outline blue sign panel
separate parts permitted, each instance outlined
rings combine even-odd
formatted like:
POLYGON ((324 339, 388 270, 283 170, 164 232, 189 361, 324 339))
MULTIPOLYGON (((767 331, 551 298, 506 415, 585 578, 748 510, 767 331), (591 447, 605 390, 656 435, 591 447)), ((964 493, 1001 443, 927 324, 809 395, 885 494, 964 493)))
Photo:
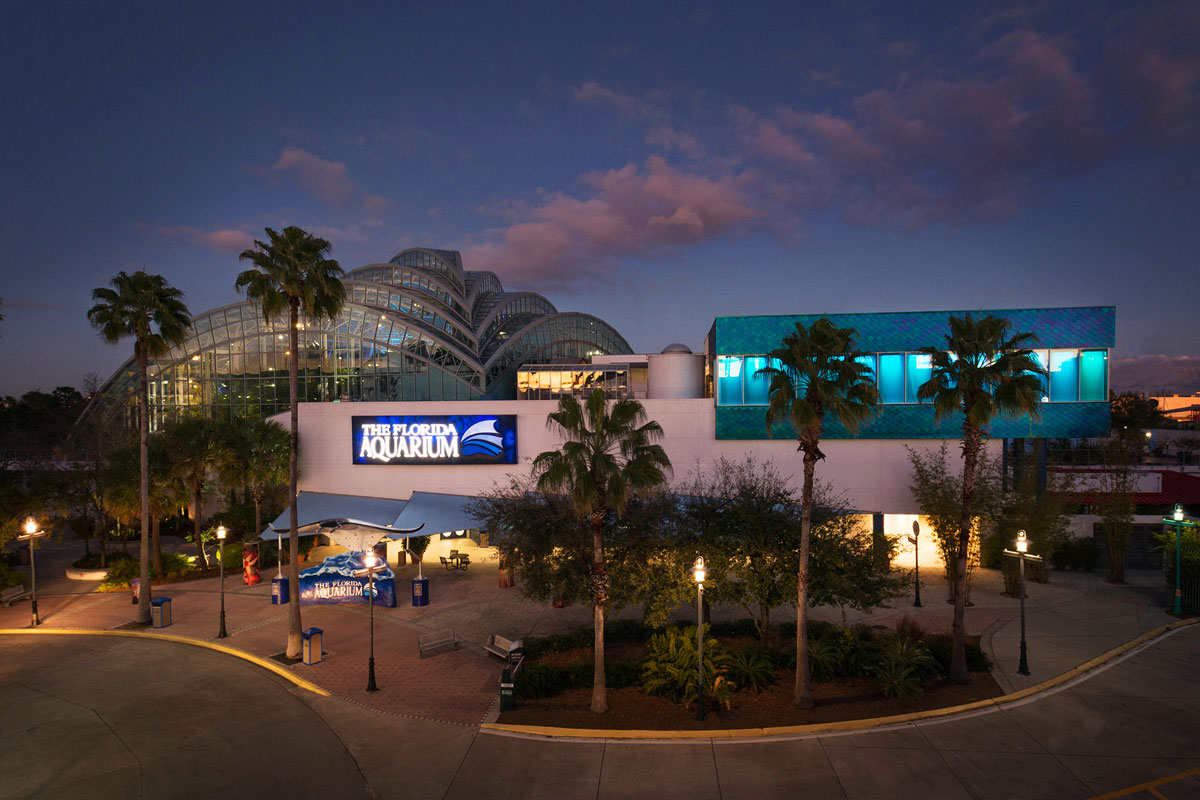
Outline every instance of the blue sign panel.
POLYGON ((517 464, 516 415, 462 415, 426 416, 352 416, 353 463, 357 465, 422 465, 517 464))
MULTIPOLYGON (((357 577, 354 572, 365 569, 362 559, 364 553, 350 552, 327 557, 320 565, 299 572, 300 598, 301 605, 352 603, 367 603, 368 580, 365 576, 357 577)), ((374 603, 387 607, 395 607, 394 573, 386 566, 375 573, 373 581, 375 592, 374 603)))

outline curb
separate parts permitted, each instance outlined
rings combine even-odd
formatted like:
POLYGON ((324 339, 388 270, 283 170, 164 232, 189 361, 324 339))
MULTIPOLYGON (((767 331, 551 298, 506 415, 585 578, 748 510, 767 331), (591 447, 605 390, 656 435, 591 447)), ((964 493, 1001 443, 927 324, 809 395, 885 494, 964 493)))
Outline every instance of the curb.
POLYGON ((80 635, 124 637, 142 639, 150 639, 192 646, 234 656, 271 672, 287 680, 296 686, 321 696, 332 696, 329 691, 311 682, 298 677, 285 668, 266 659, 217 643, 177 636, 148 632, 125 630, 108 630, 24 628, 20 629, 0 629, 0 635, 80 635))
POLYGON ((962 713, 1002 707, 1062 686, 1166 633, 1198 623, 1200 618, 1175 621, 1157 628, 1106 652, 1070 670, 1033 686, 993 698, 960 705, 884 717, 778 727, 731 729, 707 731, 680 731, 589 729, 486 723, 481 725, 481 730, 498 733, 557 739, 672 740, 704 739, 749 739, 864 730, 945 717, 962 713))

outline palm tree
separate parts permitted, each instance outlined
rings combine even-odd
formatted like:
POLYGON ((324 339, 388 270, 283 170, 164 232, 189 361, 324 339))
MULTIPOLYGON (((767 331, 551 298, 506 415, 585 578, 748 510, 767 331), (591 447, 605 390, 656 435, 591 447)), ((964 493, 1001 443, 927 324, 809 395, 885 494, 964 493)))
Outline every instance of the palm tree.
POLYGON ((872 369, 860 359, 864 355, 853 347, 857 333, 854 328, 840 328, 823 316, 808 327, 797 321, 794 332, 784 337, 783 347, 770 352, 770 365, 756 373, 770 375, 769 398, 766 421, 769 436, 775 421, 787 419, 798 436, 798 448, 803 454, 803 471, 800 554, 798 570, 796 672, 793 703, 799 708, 810 709, 813 705, 811 678, 807 654, 807 609, 815 466, 824 456, 819 447, 826 415, 830 414, 849 431, 855 432, 860 424, 876 412, 879 400, 872 369))
POLYGON ((977 317, 967 315, 949 318, 950 333, 945 336, 946 348, 924 347, 920 351, 931 358, 931 378, 919 387, 917 395, 919 401, 932 400, 937 420, 956 414, 962 414, 962 442, 963 472, 961 486, 962 503, 954 584, 953 650, 950 674, 952 680, 963 685, 968 682, 964 640, 965 589, 973 503, 979 454, 988 425, 994 416, 1039 416, 1039 404, 1043 393, 1041 379, 1045 372, 1026 345, 1036 343, 1037 337, 1031 333, 1012 334, 1009 320, 991 315, 977 317))
POLYGON ((331 243, 290 225, 281 234, 267 227, 268 242, 255 240, 255 247, 242 252, 238 259, 252 262, 255 268, 239 273, 235 287, 249 298, 260 302, 264 318, 268 323, 286 310, 290 337, 289 363, 290 424, 289 493, 290 516, 288 573, 291 588, 289 607, 289 628, 286 656, 297 659, 301 651, 301 624, 298 576, 298 519, 296 501, 298 490, 298 381, 299 329, 301 312, 311 321, 337 317, 345 302, 345 290, 340 278, 345 274, 337 262, 327 257, 331 250, 331 243))
POLYGON ((181 345, 190 326, 190 314, 183 300, 183 293, 170 286, 163 277, 140 270, 131 274, 121 271, 111 281, 112 288, 104 287, 93 290, 94 305, 88 312, 89 319, 105 341, 115 344, 127 337, 134 336, 134 358, 138 374, 138 397, 141 533, 141 587, 137 617, 137 623, 150 624, 150 601, 149 580, 150 540, 148 372, 149 360, 166 354, 171 347, 181 345))
POLYGON ((234 454, 222 479, 229 487, 239 486, 248 489, 254 505, 255 515, 254 528, 255 536, 262 532, 261 506, 269 490, 287 482, 289 465, 289 437, 287 431, 273 421, 259 420, 238 420, 228 431, 228 443, 234 454))
POLYGON ((227 472, 228 465, 233 459, 233 453, 226 441, 220 424, 213 420, 197 417, 189 417, 169 425, 165 433, 166 450, 170 455, 170 468, 172 473, 186 488, 194 506, 193 521, 193 533, 198 555, 198 565, 201 570, 207 569, 208 563, 204 550, 201 530, 204 487, 210 476, 227 472))
POLYGON ((561 434, 565 441, 560 449, 540 453, 532 463, 539 491, 565 493, 570 496, 577 514, 589 520, 592 536, 592 562, 589 591, 594 621, 594 671, 591 710, 599 714, 608 710, 604 658, 604 628, 609 585, 604 562, 604 526, 610 511, 622 512, 631 494, 652 489, 665 483, 672 465, 658 442, 664 433, 656 421, 647 421, 643 406, 636 400, 624 398, 609 404, 604 391, 597 389, 586 400, 586 406, 573 395, 562 396, 557 410, 548 416, 547 426, 561 434))

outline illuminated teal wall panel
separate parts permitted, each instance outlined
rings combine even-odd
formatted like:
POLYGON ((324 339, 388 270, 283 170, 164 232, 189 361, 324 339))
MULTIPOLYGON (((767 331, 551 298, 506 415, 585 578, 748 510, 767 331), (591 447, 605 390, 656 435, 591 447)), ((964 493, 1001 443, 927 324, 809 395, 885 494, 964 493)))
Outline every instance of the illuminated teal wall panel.
POLYGON ((1115 307, 1080 307, 1067 308, 870 313, 854 314, 757 316, 753 317, 719 317, 714 321, 715 354, 743 354, 766 353, 781 346, 782 337, 793 331, 796 321, 809 325, 822 316, 827 316, 840 327, 855 327, 859 334, 859 349, 875 352, 912 351, 924 346, 944 346, 950 316, 991 314, 1009 319, 1015 332, 1035 332, 1041 348, 1111 348, 1115 346, 1115 307))
MULTIPOLYGON (((1108 435, 1110 423, 1108 402, 1083 403, 1043 404, 1041 419, 1031 423, 1028 417, 994 420, 989 429, 991 438, 1019 438, 1023 437, 1074 438, 1108 435)), ((883 406, 879 415, 862 426, 856 436, 850 436, 844 428, 833 419, 826 422, 823 439, 961 439, 961 415, 956 415, 935 423, 932 404, 910 405, 883 406)), ((794 439, 795 435, 789 424, 777 424, 768 438, 765 423, 765 409, 761 407, 716 407, 716 440, 760 440, 769 438, 794 439)))

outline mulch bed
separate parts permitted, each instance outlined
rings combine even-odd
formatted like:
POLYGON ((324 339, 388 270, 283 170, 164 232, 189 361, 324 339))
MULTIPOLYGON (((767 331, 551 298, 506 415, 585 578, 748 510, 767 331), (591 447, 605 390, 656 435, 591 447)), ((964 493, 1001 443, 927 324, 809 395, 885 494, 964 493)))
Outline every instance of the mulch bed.
MULTIPOLYGON (((918 696, 905 700, 885 698, 871 681, 862 677, 813 682, 815 707, 805 712, 792 705, 794 670, 777 670, 774 685, 757 694, 747 688, 734 693, 732 709, 708 709, 706 721, 696 721, 696 708, 675 704, 666 698, 646 695, 638 688, 608 689, 609 712, 597 715, 590 711, 591 689, 568 690, 550 698, 518 698, 514 710, 501 713, 498 723, 587 729, 700 730, 776 727, 882 717, 964 704, 999 696, 1005 693, 989 673, 971 673, 968 685, 957 685, 943 678, 918 696)), ((644 654, 643 646, 618 644, 605 648, 611 661, 644 654)), ((545 655, 542 661, 563 665, 591 657, 590 650, 545 655)))

